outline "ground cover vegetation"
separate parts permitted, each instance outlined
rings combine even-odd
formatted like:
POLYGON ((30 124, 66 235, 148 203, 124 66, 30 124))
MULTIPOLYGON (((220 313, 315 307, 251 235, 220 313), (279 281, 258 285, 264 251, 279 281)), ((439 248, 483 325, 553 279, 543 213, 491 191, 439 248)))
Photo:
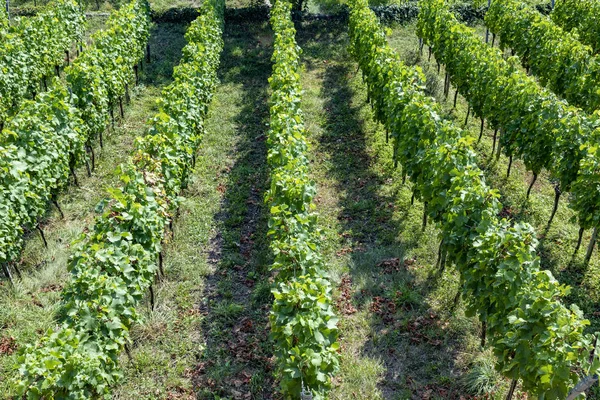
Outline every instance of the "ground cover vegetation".
MULTIPOLYGON (((120 8, 119 14, 89 17, 85 38, 94 38, 60 75, 34 101, 55 96, 69 108, 59 132, 87 133, 56 136, 57 147, 77 144, 78 163, 60 154, 61 185, 47 185, 34 219, 16 236, 20 241, 8 268, 18 274, 0 282, 0 374, 0 389, 7 399, 19 396, 64 398, 257 399, 302 398, 360 399, 563 398, 585 390, 596 378, 595 333, 600 326, 598 259, 594 251, 597 224, 595 122, 593 113, 580 110, 547 81, 527 75, 527 57, 509 58, 499 34, 487 42, 483 20, 474 29, 463 27, 440 1, 422 1, 419 19, 384 27, 366 2, 351 0, 349 18, 290 20, 292 3, 273 2, 269 20, 223 22, 223 2, 205 2, 194 23, 136 23, 135 46, 124 44, 114 54, 107 50, 110 37, 119 35, 114 15, 141 15, 127 11, 128 5, 90 4, 87 10, 120 8), (509 91, 484 90, 490 87, 528 88, 515 97, 554 110, 542 119, 530 119, 509 91), (146 41, 150 44, 152 62, 142 64, 146 41), (576 251, 583 240, 589 240, 588 253, 576 251), (463 67, 482 78, 467 80, 463 67), (45 239, 31 232, 37 224, 45 239)), ((250 6, 238 0, 226 7, 250 6)), ((12 124, 30 100, 8 121, 12 124)), ((587 398, 598 396, 592 387, 587 398)))

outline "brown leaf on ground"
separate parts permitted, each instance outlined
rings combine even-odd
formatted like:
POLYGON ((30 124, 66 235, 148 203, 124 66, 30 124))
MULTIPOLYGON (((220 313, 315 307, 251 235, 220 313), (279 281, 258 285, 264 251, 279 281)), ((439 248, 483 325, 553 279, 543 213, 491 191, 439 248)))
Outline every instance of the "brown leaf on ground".
POLYGON ((44 293, 60 291, 64 288, 60 285, 58 284, 49 284, 41 289, 40 292, 44 293))
POLYGON ((380 296, 374 296, 372 304, 371 302, 370 311, 377 315, 379 315, 386 324, 393 323, 395 319, 396 309, 396 305, 394 301, 384 297, 380 296))
POLYGON ((17 346, 15 338, 11 336, 12 337, 6 337, 0 338, 0 354, 5 355, 10 355, 14 353, 17 349, 17 346))
POLYGON ((392 258, 381 261, 378 265, 377 263, 377 267, 383 269, 384 273, 389 274, 396 272, 399 272, 399 268, 400 260, 399 258, 392 258))
POLYGON ((357 309, 353 306, 352 301, 352 296, 353 292, 352 287, 352 279, 346 275, 342 279, 338 288, 340 292, 340 295, 336 302, 336 305, 339 312, 344 315, 350 315, 356 313, 357 309))

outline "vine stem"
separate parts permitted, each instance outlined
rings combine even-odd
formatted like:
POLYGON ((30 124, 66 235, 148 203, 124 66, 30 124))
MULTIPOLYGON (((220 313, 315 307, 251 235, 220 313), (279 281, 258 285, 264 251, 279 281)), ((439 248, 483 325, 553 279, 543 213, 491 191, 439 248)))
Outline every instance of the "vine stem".
POLYGON ((62 220, 63 218, 64 220, 64 214, 56 198, 54 198, 51 200, 52 202, 59 212, 62 220))
POLYGON ((588 264, 591 258, 596 243, 597 237, 597 233, 598 229, 596 226, 593 231, 592 236, 589 243, 584 263, 588 264))
POLYGON ((527 193, 526 198, 529 199, 532 188, 536 181, 538 177, 538 175, 537 173, 533 173, 533 177, 528 189, 527 193))
POLYGON ((493 141, 493 146, 491 155, 491 159, 493 157, 496 147, 496 142, 497 138, 498 128, 496 128, 494 132, 493 141))
POLYGON ((454 101, 453 108, 456 108, 458 93, 458 88, 456 88, 454 97, 454 101))
POLYGON ((485 348, 486 338, 487 325, 485 321, 482 322, 481 335, 481 345, 482 349, 484 346, 485 348))
POLYGON ((518 381, 517 379, 513 379, 505 400, 511 400, 516 389, 516 388, 518 381))
POLYGON ((151 310, 154 311, 155 307, 155 297, 154 292, 153 285, 150 285, 149 288, 150 296, 151 306, 151 310))
POLYGON ((2 265, 4 272, 6 276, 9 280, 12 286, 14 287, 14 282, 11 274, 7 264, 5 263, 2 264, 2 265))
POLYGON ((585 229, 582 227, 580 227, 578 236, 578 240, 577 244, 575 248, 574 255, 578 252, 582 242, 583 234, 585 229))
POLYGON ((45 248, 48 248, 48 244, 47 242, 43 231, 39 224, 35 226, 39 232, 44 244, 45 248))
POLYGON ((162 249, 159 253, 159 270, 162 277, 166 276, 165 275, 163 267, 163 258, 162 249))
POLYGON ((482 138, 484 130, 484 123, 485 121, 483 117, 482 116, 481 121, 480 134, 477 143, 479 144, 482 138))
POLYGON ((582 379, 571 391, 566 399, 567 400, 573 400, 579 395, 583 393, 593 386, 597 382, 599 378, 597 374, 593 374, 595 375, 588 376, 582 379))
POLYGON ((440 243, 438 251, 438 255, 436 263, 436 268, 441 265, 442 252, 444 241, 443 237, 440 243))
POLYGON ((561 191, 559 185, 555 185, 554 190, 555 190, 555 194, 553 210, 550 218, 547 225, 549 228, 557 211, 561 194, 561 191))

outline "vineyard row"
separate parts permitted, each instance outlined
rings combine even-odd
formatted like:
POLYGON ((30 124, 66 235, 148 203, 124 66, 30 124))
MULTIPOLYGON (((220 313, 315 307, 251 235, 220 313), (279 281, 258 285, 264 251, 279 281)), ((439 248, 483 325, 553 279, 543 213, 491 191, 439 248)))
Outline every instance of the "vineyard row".
POLYGON ((45 213, 50 202, 57 205, 56 196, 68 183, 69 175, 74 175, 74 168, 88 160, 88 153, 92 154, 92 165, 94 161, 92 143, 107 127, 109 115, 118 100, 124 95, 134 75, 134 66, 142 58, 149 35, 150 22, 148 4, 142 0, 134 0, 111 15, 105 30, 97 32, 93 37, 93 45, 87 48, 65 71, 65 83, 55 77, 49 91, 38 95, 35 100, 28 100, 23 103, 19 111, 6 125, 0 136, 0 262, 6 274, 10 276, 9 264, 19 259, 23 243, 23 229, 36 229, 38 221, 45 213))
MULTIPOLYGON (((425 79, 421 69, 405 66, 388 44, 385 34, 365 0, 352 0, 350 22, 351 52, 358 62, 366 82, 377 120, 383 124, 389 133, 394 145, 394 156, 413 183, 413 191, 424 203, 426 212, 441 228, 442 249, 448 262, 454 263, 461 276, 462 293, 467 303, 467 315, 477 315, 482 323, 483 339, 487 338, 497 358, 498 368, 506 377, 513 379, 512 392, 520 379, 523 390, 538 398, 563 400, 579 380, 576 369, 592 375, 598 371, 597 357, 593 364, 589 361, 594 339, 582 332, 589 323, 577 307, 568 308, 558 300, 568 292, 549 272, 540 269, 540 260, 535 251, 537 242, 534 230, 529 224, 519 223, 514 225, 498 216, 501 209, 497 192, 487 186, 469 135, 444 118, 441 106, 424 93, 425 79)), ((430 0, 421 2, 422 12, 441 5, 443 1, 430 0)))
POLYGON ((534 9, 516 0, 494 0, 485 17, 486 24, 493 33, 499 36, 501 48, 508 46, 518 55, 533 75, 539 77, 541 83, 573 105, 580 107, 591 113, 595 110, 600 108, 600 59, 594 55, 591 47, 582 44, 576 35, 566 32, 557 25, 534 9))
POLYGON ((122 375, 118 365, 119 355, 130 341, 129 330, 141 318, 136 309, 153 283, 157 272, 162 272, 159 256, 168 225, 178 206, 179 192, 185 185, 204 131, 204 121, 217 81, 217 69, 222 48, 223 0, 206 1, 202 7, 202 13, 191 25, 186 34, 187 44, 183 50, 182 63, 174 70, 174 82, 164 90, 159 104, 160 110, 152 120, 148 135, 136 141, 136 149, 121 173, 122 187, 111 190, 111 197, 98 206, 104 211, 96 220, 93 228, 76 243, 67 267, 72 275, 68 286, 63 293, 63 301, 60 311, 61 325, 58 331, 49 330, 37 346, 29 346, 19 359, 20 375, 15 384, 18 393, 31 399, 50 398, 87 399, 108 395, 111 387, 122 375))
POLYGON ((500 128, 499 148, 512 161, 514 157, 522 159, 527 169, 533 172, 532 185, 542 170, 546 168, 551 174, 551 179, 556 183, 555 212, 557 207, 561 192, 572 192, 570 204, 577 214, 581 230, 600 227, 600 191, 590 189, 598 186, 593 167, 599 163, 597 143, 600 133, 600 121, 585 114, 542 87, 519 68, 515 57, 505 61, 500 50, 487 45, 469 28, 459 23, 442 0, 422 1, 418 24, 418 34, 432 49, 437 61, 446 67, 446 90, 453 84, 469 103, 469 110, 482 119, 482 128, 484 117, 497 132, 500 128))
POLYGON ((600 24, 597 19, 600 14, 600 0, 558 0, 551 15, 552 20, 567 31, 572 32, 576 31, 580 40, 593 48, 596 53, 600 52, 600 24))
POLYGON ((53 70, 63 65, 73 43, 82 41, 85 24, 85 16, 75 0, 56 0, 47 10, 33 17, 20 19, 15 24, 8 24, 5 12, 0 17, 0 80, 0 130, 17 111, 20 105, 28 95, 36 96, 40 91, 41 81, 45 84, 46 78, 53 75, 53 70))
POLYGON ((285 398, 311 398, 321 400, 326 399, 333 375, 339 367, 337 318, 334 313, 332 302, 332 290, 325 265, 319 249, 320 231, 317 226, 317 217, 313 201, 316 193, 316 187, 309 177, 308 146, 301 108, 300 59, 301 50, 295 40, 295 29, 291 17, 291 3, 285 0, 276 0, 271 11, 271 22, 274 34, 273 72, 269 82, 272 92, 270 103, 270 129, 268 133, 268 163, 270 170, 271 184, 265 198, 270 210, 269 226, 270 246, 275 257, 272 268, 276 275, 273 289, 274 301, 270 318, 282 388, 285 398))

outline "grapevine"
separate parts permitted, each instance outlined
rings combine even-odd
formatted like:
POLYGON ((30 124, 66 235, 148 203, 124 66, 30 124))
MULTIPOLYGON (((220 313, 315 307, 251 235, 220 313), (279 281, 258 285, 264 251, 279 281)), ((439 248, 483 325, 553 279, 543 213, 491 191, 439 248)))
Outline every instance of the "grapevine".
MULTIPOLYGON (((588 362, 593 339, 582 332, 589 323, 574 304, 569 309, 559 301, 570 289, 559 284, 549 271, 540 270, 540 260, 534 251, 537 243, 534 229, 526 223, 511 224, 497 216, 501 208, 498 193, 487 186, 472 146, 473 139, 442 117, 442 108, 424 93, 425 77, 420 69, 405 66, 387 43, 386 38, 366 0, 351 0, 350 20, 351 53, 356 58, 363 73, 376 118, 385 126, 393 141, 395 159, 400 162, 413 183, 413 190, 427 206, 427 213, 440 227, 445 251, 460 273, 463 294, 467 302, 468 315, 477 315, 484 326, 498 362, 497 368, 508 378, 521 381, 523 389, 532 395, 545 399, 564 399, 579 380, 578 369, 592 375, 598 371, 599 361, 588 362)), ((426 11, 432 4, 422 4, 426 11)))
POLYGON ((56 68, 64 64, 65 52, 69 50, 72 43, 80 41, 83 36, 85 17, 77 3, 73 0, 56 0, 47 10, 33 17, 20 19, 2 29, 2 24, 0 24, 1 37, 0 46, 0 109, 0 128, 18 109, 22 101, 30 95, 34 98, 36 93, 40 92, 40 82, 51 76, 56 68))
POLYGON ((23 243, 22 236, 23 228, 29 230, 36 227, 39 219, 47 211, 47 206, 65 186, 75 167, 87 158, 86 149, 91 147, 91 141, 106 128, 110 100, 109 93, 118 94, 124 92, 132 73, 112 74, 108 72, 116 63, 121 71, 128 71, 143 56, 145 44, 148 38, 150 24, 148 4, 143 0, 135 0, 110 16, 106 32, 97 33, 95 37, 111 36, 110 42, 115 46, 110 50, 95 45, 90 47, 66 70, 66 84, 55 78, 49 92, 39 94, 35 100, 26 100, 16 115, 9 121, 0 135, 0 212, 5 211, 14 217, 0 219, 0 235, 11 239, 0 241, 0 262, 7 273, 7 263, 18 260, 23 243))
POLYGON ((296 43, 294 26, 291 17, 291 3, 284 0, 276 0, 271 11, 271 22, 275 35, 273 59, 273 72, 269 82, 272 92, 270 103, 270 129, 268 135, 268 163, 270 167, 271 185, 266 195, 266 201, 270 208, 269 235, 271 239, 270 246, 275 257, 272 269, 277 273, 272 292, 275 298, 270 318, 281 380, 281 388, 286 398, 300 398, 301 391, 311 393, 314 399, 326 399, 332 377, 339 367, 337 318, 334 314, 331 297, 332 291, 327 272, 318 245, 320 233, 314 208, 315 184, 309 178, 308 146, 300 103, 301 90, 299 73, 300 65, 299 58, 301 50, 296 43))
POLYGON ((223 44, 221 37, 224 2, 218 1, 203 3, 202 13, 191 25, 186 34, 188 45, 184 48, 182 64, 174 70, 174 82, 163 91, 159 112, 152 120, 148 136, 137 139, 136 150, 122 171, 122 187, 110 191, 111 197, 99 205, 102 212, 91 231, 80 238, 69 261, 69 269, 72 275, 70 283, 63 293, 60 330, 49 330, 37 346, 29 346, 19 358, 20 376, 14 383, 18 393, 30 399, 53 398, 86 399, 110 395, 110 387, 122 376, 117 363, 119 354, 130 340, 129 329, 140 319, 136 308, 151 285, 158 269, 157 262, 165 229, 177 206, 179 192, 184 184, 204 130, 203 122, 217 81, 216 71, 223 44))
POLYGON ((592 47, 596 53, 600 52, 600 22, 598 19, 600 15, 600 0, 588 0, 584 1, 578 0, 557 0, 551 15, 553 21, 567 31, 573 32, 577 33, 581 41, 592 47))
POLYGON ((541 83, 572 104, 592 112, 600 107, 600 59, 594 56, 592 48, 581 43, 576 36, 565 31, 535 10, 515 0, 494 0, 485 18, 486 25, 500 38, 500 45, 502 49, 509 45, 521 58, 534 75, 540 78, 541 83))
MULTIPOLYGON (((600 129, 600 122, 596 116, 590 116, 561 100, 519 69, 515 56, 505 61, 500 50, 489 46, 482 42, 472 30, 459 23, 441 0, 422 2, 418 25, 418 33, 432 48, 438 61, 445 65, 451 82, 466 98, 475 115, 487 119, 491 127, 503 129, 500 138, 502 152, 509 157, 519 157, 524 161, 526 168, 536 176, 544 169, 548 170, 559 183, 561 192, 573 191, 572 185, 580 176, 580 162, 585 156, 586 146, 600 129)), ((581 226, 590 217, 591 209, 581 207, 576 209, 581 226)))

